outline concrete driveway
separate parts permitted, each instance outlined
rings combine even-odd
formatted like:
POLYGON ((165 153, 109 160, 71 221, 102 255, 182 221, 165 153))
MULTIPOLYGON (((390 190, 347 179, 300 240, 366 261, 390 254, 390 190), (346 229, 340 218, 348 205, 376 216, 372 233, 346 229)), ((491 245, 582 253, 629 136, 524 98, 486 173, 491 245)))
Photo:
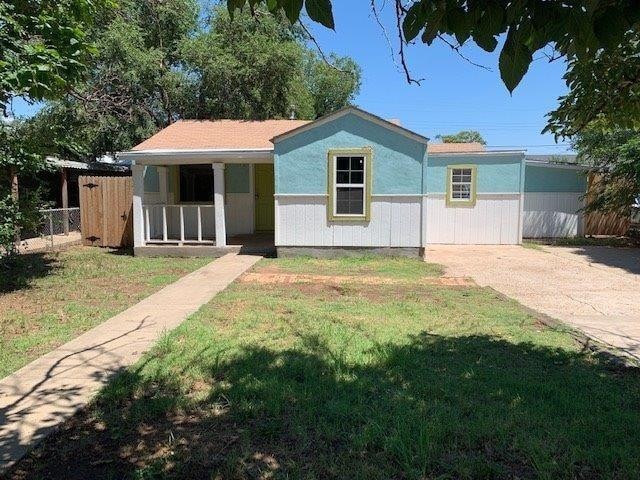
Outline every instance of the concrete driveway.
POLYGON ((618 348, 640 360, 640 249, 630 249, 606 247, 542 247, 535 249, 518 246, 443 246, 430 246, 424 255, 427 261, 442 264, 448 276, 469 276, 482 286, 489 286, 531 308, 579 328, 588 335, 618 348))

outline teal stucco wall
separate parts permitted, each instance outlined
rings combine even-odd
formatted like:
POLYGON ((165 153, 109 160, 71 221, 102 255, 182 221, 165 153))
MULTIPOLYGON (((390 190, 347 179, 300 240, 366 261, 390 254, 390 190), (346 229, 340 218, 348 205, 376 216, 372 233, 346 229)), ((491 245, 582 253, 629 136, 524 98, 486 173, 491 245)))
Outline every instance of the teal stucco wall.
POLYGON ((373 151, 372 186, 372 194, 422 194, 423 162, 425 157, 426 145, 354 114, 348 114, 334 120, 275 143, 274 152, 276 194, 327 194, 328 167, 327 154, 330 149, 371 147, 373 151))
POLYGON ((519 193, 521 189, 521 183, 523 155, 518 153, 506 155, 494 155, 486 154, 476 155, 472 154, 464 155, 432 155, 428 156, 425 172, 425 179, 426 193, 446 193, 447 169, 449 165, 464 164, 477 165, 477 193, 519 193))
POLYGON ((586 192, 587 186, 587 181, 585 171, 572 168, 548 167, 530 165, 526 165, 525 176, 525 192, 565 192, 582 193, 586 192))

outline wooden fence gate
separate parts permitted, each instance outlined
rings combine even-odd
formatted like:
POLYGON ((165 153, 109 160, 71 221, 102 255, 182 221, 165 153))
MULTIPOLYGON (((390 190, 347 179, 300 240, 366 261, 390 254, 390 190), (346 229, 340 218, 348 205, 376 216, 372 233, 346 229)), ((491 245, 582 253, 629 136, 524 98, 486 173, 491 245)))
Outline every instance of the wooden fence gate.
POLYGON ((132 203, 133 185, 131 177, 95 176, 79 176, 79 188, 82 241, 83 245, 107 247, 121 247, 133 245, 132 218, 132 203))

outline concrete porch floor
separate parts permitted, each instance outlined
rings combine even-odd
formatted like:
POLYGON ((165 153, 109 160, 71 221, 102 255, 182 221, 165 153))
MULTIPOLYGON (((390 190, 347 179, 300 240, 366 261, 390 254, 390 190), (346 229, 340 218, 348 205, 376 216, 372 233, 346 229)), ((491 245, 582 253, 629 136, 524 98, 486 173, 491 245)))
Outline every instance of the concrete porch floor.
POLYGON ((139 256, 163 256, 186 257, 219 257, 229 253, 233 253, 253 255, 275 256, 276 252, 273 233, 255 233, 257 234, 237 235, 228 237, 226 247, 217 247, 214 243, 208 244, 185 243, 181 245, 177 242, 174 244, 148 244, 144 246, 134 248, 134 255, 139 256))

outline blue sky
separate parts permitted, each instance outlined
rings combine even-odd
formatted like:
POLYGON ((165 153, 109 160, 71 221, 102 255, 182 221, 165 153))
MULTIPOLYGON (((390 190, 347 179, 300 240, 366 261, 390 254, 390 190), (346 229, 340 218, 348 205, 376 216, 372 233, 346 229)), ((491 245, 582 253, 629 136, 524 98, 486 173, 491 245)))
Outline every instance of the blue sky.
MULTIPOLYGON (((361 0, 333 1, 336 32, 306 21, 323 50, 353 57, 360 65, 363 71, 362 89, 356 100, 358 106, 385 118, 399 118, 404 126, 434 139, 437 134, 453 133, 465 129, 479 130, 490 146, 525 147, 531 153, 566 153, 570 147, 566 144, 555 144, 553 136, 539 134, 545 125, 545 114, 557 106, 557 97, 567 92, 563 79, 564 65, 562 61, 551 63, 544 59, 534 61, 527 75, 511 96, 499 78, 497 53, 489 54, 472 45, 464 46, 464 54, 475 62, 490 67, 491 72, 472 65, 461 58, 447 46, 436 41, 430 48, 420 42, 409 47, 407 53, 408 62, 414 78, 424 78, 420 86, 408 85, 403 74, 394 64, 386 38, 371 14, 369 1, 361 0)), ((395 51, 398 45, 391 2, 387 2, 381 16, 395 51)))
MULTIPOLYGON (((407 59, 414 78, 424 78, 420 86, 407 84, 403 73, 392 59, 390 49, 382 30, 373 17, 367 0, 334 0, 335 32, 306 21, 324 51, 352 56, 359 64, 363 71, 361 92, 356 99, 357 105, 382 117, 401 119, 402 125, 435 140, 435 135, 453 133, 466 129, 478 129, 491 147, 523 147, 530 153, 568 153, 569 144, 556 144, 552 135, 540 135, 545 123, 545 114, 557 106, 557 97, 567 92, 563 79, 564 65, 561 60, 550 64, 544 58, 534 61, 527 75, 511 96, 499 78, 497 53, 489 54, 472 45, 464 46, 463 53, 475 62, 490 67, 490 72, 466 62, 446 45, 437 41, 430 47, 419 42, 407 48, 407 59)), ((387 2, 380 15, 396 52, 398 45, 391 2, 387 2)), ((16 100, 13 107, 15 116, 31 115, 39 108, 16 100)))

